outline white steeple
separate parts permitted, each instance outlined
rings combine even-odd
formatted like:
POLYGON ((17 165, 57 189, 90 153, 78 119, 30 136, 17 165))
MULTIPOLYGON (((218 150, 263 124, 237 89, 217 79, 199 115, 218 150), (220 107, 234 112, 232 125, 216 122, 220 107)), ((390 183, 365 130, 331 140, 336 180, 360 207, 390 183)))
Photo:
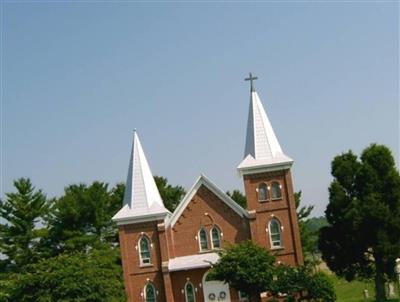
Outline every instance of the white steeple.
POLYGON ((135 130, 134 134, 129 166, 123 202, 123 206, 118 213, 114 215, 113 220, 120 224, 164 219, 169 212, 164 206, 164 205, 158 190, 136 131, 135 130))
POLYGON ((254 87, 253 80, 258 79, 250 73, 250 77, 246 80, 251 80, 251 92, 248 119, 246 141, 244 159, 238 166, 238 170, 243 174, 275 170, 286 168, 290 168, 293 162, 292 159, 284 154, 279 143, 269 120, 258 95, 254 87))

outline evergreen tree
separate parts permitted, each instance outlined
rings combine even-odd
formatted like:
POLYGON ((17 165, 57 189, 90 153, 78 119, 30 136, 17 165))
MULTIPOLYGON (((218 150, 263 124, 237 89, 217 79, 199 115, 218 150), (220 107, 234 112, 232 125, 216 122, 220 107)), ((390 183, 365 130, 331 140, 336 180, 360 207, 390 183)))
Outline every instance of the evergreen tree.
POLYGON ((183 197, 185 193, 184 187, 180 186, 173 186, 169 184, 168 183, 168 179, 164 177, 157 176, 153 176, 156 183, 158 189, 165 206, 169 211, 173 212, 183 197))
POLYGON ((373 144, 363 151, 359 160, 351 151, 335 157, 332 163, 332 174, 334 178, 329 189, 329 203, 325 213, 330 225, 321 229, 319 243, 323 258, 332 271, 349 280, 359 277, 365 277, 374 276, 377 301, 386 301, 384 284, 387 278, 394 277, 395 260, 400 254, 400 176, 390 151, 386 146, 373 144))
POLYGON ((317 240, 316 233, 310 229, 309 224, 310 219, 309 217, 311 213, 315 206, 300 206, 301 202, 301 196, 302 192, 300 191, 295 193, 294 192, 295 203, 298 221, 301 241, 303 254, 305 262, 307 266, 309 265, 313 267, 317 264, 317 260, 315 260, 315 256, 317 248, 317 240))
POLYGON ((21 178, 13 182, 17 192, 11 193, 7 193, 5 199, 0 201, 0 253, 6 256, 0 260, 2 271, 21 271, 26 265, 35 261, 39 258, 37 247, 40 239, 42 238, 44 229, 40 228, 41 218, 47 213, 48 209, 46 198, 41 190, 36 190, 28 178, 21 178))
POLYGON ((237 203, 243 208, 246 209, 247 207, 247 200, 243 193, 242 193, 238 190, 233 190, 232 192, 228 191, 225 193, 229 196, 237 203))

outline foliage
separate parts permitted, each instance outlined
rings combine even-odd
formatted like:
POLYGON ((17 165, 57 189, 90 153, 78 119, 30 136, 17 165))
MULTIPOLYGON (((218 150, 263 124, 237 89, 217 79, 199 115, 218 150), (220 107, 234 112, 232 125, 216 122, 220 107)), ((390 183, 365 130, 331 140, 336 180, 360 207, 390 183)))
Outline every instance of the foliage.
POLYGON ((117 243, 117 231, 111 219, 112 217, 122 205, 122 195, 123 185, 118 185, 110 191, 105 183, 95 181, 91 185, 79 184, 74 184, 65 188, 63 196, 52 200, 50 215, 45 219, 49 226, 49 235, 44 245, 44 249, 48 249, 49 255, 56 255, 68 251, 84 251, 88 248, 104 242, 112 242, 117 243))
POLYGON ((237 203, 243 208, 246 209, 247 207, 247 200, 244 194, 238 190, 233 190, 232 192, 228 191, 225 193, 229 196, 237 203))
POLYGON ((249 296, 255 295, 265 291, 271 283, 273 278, 275 257, 271 255, 263 248, 256 245, 249 241, 246 241, 239 244, 231 246, 226 250, 221 252, 221 257, 218 262, 214 265, 210 273, 210 277, 223 281, 228 282, 232 287, 245 293, 249 296))
POLYGON ((326 274, 320 272, 313 274, 304 267, 292 267, 283 265, 279 265, 276 269, 276 272, 271 292, 275 298, 283 294, 286 294, 286 301, 294 301, 301 296, 301 300, 308 301, 317 301, 332 302, 336 300, 336 296, 332 282, 326 274))
POLYGON ((400 176, 397 170, 390 150, 385 146, 373 144, 363 151, 360 159, 350 151, 335 157, 332 163, 332 174, 334 178, 329 189, 330 199, 326 212, 326 217, 330 225, 321 229, 319 241, 319 247, 323 254, 323 258, 331 269, 340 276, 344 276, 348 281, 358 277, 375 276, 376 300, 381 301, 386 300, 384 285, 386 279, 394 276, 394 266, 395 260, 400 254, 400 176))
POLYGON ((0 283, 3 289, 0 297, 0 301, 4 302, 13 301, 27 302, 70 301, 88 302, 105 301, 125 301, 122 279, 122 272, 118 262, 117 252, 119 253, 118 249, 115 250, 109 249, 95 250, 88 253, 83 253, 61 254, 55 257, 45 259, 35 264, 29 265, 26 272, 9 274, 7 278, 1 278, 0 283))
POLYGON ((275 257, 270 254, 267 250, 256 245, 250 241, 247 241, 230 247, 226 250, 221 252, 221 257, 218 262, 214 265, 209 275, 209 278, 227 282, 237 290, 245 293, 250 297, 256 298, 261 293, 267 291, 276 299, 284 293, 289 301, 293 301, 297 297, 299 293, 304 293, 303 298, 312 301, 316 301, 320 299, 327 302, 333 302, 336 298, 332 282, 324 273, 319 273, 313 274, 305 267, 292 267, 284 265, 275 265, 275 257))
POLYGON ((324 216, 320 216, 322 217, 313 217, 307 220, 307 228, 308 228, 310 232, 315 233, 318 235, 319 230, 323 227, 328 226, 329 224, 324 216))
POLYGON ((306 280, 305 288, 307 293, 305 299, 311 301, 317 301, 321 300, 325 302, 332 302, 336 300, 336 296, 334 288, 333 283, 326 274, 322 273, 323 272, 319 272, 315 274, 310 276, 304 280, 306 280))
POLYGON ((184 196, 185 192, 184 188, 181 186, 173 186, 169 184, 167 178, 158 176, 154 176, 154 179, 156 183, 158 189, 165 206, 169 211, 173 212, 179 203, 183 196, 184 196))
MULTIPOLYGON (((0 272, 0 301, 31 301, 35 302, 50 301, 126 301, 122 280, 119 250, 114 247, 118 246, 117 229, 111 218, 122 206, 125 184, 118 184, 110 189, 106 183, 96 181, 89 185, 83 184, 73 184, 66 187, 62 196, 47 201, 43 193, 35 190, 28 179, 21 179, 15 182, 17 193, 6 194, 7 199, 1 202, 0 210, 4 223, 0 226, 1 236, 0 242, 1 252, 8 257, 1 260, 2 266, 0 272)), ((156 176, 155 179, 162 197, 168 209, 173 210, 185 193, 182 187, 169 185, 166 178, 156 176)))
POLYGON ((305 259, 309 259, 316 251, 315 249, 316 243, 314 240, 313 234, 307 226, 307 222, 311 213, 315 206, 304 206, 300 207, 301 199, 301 191, 298 192, 294 193, 294 198, 296 205, 297 218, 299 225, 301 244, 303 250, 303 254, 305 259))
POLYGON ((36 227, 40 220, 46 213, 48 209, 45 196, 41 190, 35 190, 30 180, 26 178, 21 178, 13 182, 17 192, 11 193, 7 193, 5 200, 0 200, 0 253, 6 257, 1 257, 0 264, 1 271, 13 271, 22 270, 24 266, 37 260, 39 256, 37 250, 38 242, 43 235, 43 230, 36 227))

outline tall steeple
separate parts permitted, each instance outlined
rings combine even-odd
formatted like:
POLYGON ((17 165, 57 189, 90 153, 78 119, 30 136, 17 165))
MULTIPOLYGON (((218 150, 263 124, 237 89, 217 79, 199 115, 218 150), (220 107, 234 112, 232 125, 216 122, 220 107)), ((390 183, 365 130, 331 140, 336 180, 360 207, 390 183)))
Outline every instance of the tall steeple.
POLYGON ((132 148, 123 202, 123 206, 118 213, 114 215, 113 220, 120 224, 163 219, 169 212, 164 206, 149 166, 137 133, 138 132, 134 131, 132 148))
POLYGON ((243 161, 238 165, 238 170, 243 174, 253 173, 257 171, 269 171, 289 167, 292 165, 293 161, 291 158, 284 154, 277 138, 254 86, 253 81, 257 79, 250 72, 250 77, 244 80, 248 80, 251 82, 250 97, 250 102, 248 118, 245 152, 243 161))

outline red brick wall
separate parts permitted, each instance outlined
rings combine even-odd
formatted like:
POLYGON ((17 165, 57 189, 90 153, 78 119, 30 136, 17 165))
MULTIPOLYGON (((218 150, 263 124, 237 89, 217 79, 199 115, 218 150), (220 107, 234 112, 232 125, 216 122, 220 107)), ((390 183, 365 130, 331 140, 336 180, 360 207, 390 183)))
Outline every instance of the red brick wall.
POLYGON ((164 301, 164 286, 161 269, 160 247, 157 229, 157 221, 119 226, 119 237, 121 248, 122 262, 123 266, 125 287, 129 301, 135 302, 142 301, 142 297, 141 294, 147 282, 152 282, 158 292, 158 297, 159 301, 164 301), (139 252, 138 248, 136 249, 138 242, 142 235, 146 235, 150 240, 152 244, 151 253, 151 265, 143 266, 140 265, 139 252))
POLYGON ((209 245, 210 243, 210 231, 214 224, 218 226, 222 233, 222 242, 237 243, 250 238, 249 228, 247 220, 240 216, 222 201, 206 187, 202 185, 190 202, 172 229, 171 241, 174 248, 173 253, 176 257, 197 254, 199 252, 198 233, 201 227, 205 229, 209 237, 209 245))
MULTIPOLYGON (((282 236, 284 249, 272 250, 278 255, 277 260, 286 264, 297 265, 303 263, 300 240, 294 201, 290 170, 276 172, 262 173, 244 176, 245 191, 248 202, 248 209, 254 218, 249 221, 240 216, 222 201, 204 185, 200 187, 172 229, 169 225, 166 229, 163 223, 157 221, 120 226, 119 231, 125 285, 129 301, 135 302, 142 301, 142 294, 146 282, 152 282, 158 292, 157 301, 163 302, 173 298, 167 298, 164 289, 164 281, 172 285, 172 295, 175 302, 184 301, 184 296, 181 291, 184 287, 188 277, 197 290, 196 295, 197 301, 203 301, 203 290, 200 286, 206 269, 201 269, 190 271, 171 272, 168 279, 163 279, 162 262, 175 257, 198 254, 199 252, 198 232, 202 226, 207 232, 211 244, 210 231, 215 224, 221 229, 223 242, 237 243, 250 238, 255 242, 269 250, 271 249, 269 235, 266 231, 267 225, 272 216, 279 220, 283 227, 282 236), (270 183, 277 180, 282 186, 282 199, 259 203, 256 189, 261 182, 270 183), (152 243, 150 266, 140 266, 139 251, 136 247, 142 235, 146 235, 152 243)), ((235 290, 231 289, 231 301, 239 301, 235 290)), ((165 277, 169 274, 165 272, 165 277)))
MULTIPOLYGON (((251 230, 252 240, 260 245, 265 247, 269 250, 271 250, 269 235, 267 231, 269 221, 274 217, 278 220, 283 228, 281 232, 283 248, 271 251, 277 255, 277 260, 287 264, 298 265, 303 263, 303 259, 301 247, 300 238, 291 177, 290 170, 283 170, 281 171, 268 172, 246 175, 244 177, 244 183, 248 206, 248 211, 255 211, 254 215, 255 219, 250 222, 251 230), (271 200, 264 202, 259 202, 257 188, 261 183, 265 183, 271 187, 272 182, 278 182, 281 186, 282 198, 275 200, 271 200)), ((270 198, 272 197, 270 192, 270 198)))

